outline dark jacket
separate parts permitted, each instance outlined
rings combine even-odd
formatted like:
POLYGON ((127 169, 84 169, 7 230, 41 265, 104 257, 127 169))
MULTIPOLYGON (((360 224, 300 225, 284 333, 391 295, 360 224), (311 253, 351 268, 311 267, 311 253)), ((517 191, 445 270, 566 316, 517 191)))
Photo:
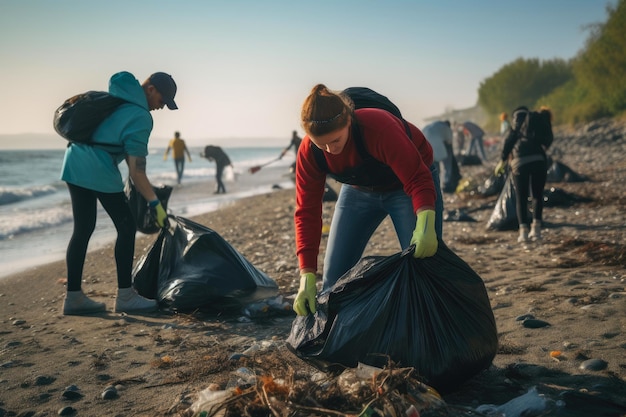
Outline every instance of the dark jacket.
POLYGON ((222 148, 218 146, 209 145, 205 147, 203 155, 205 158, 214 160, 218 166, 224 167, 232 164, 229 158, 222 148))
POLYGON ((521 130, 527 116, 528 108, 522 107, 515 110, 512 119, 512 125, 505 138, 501 158, 505 162, 511 154, 512 158, 510 164, 512 169, 515 171, 517 167, 532 162, 541 160, 547 161, 545 150, 540 141, 530 140, 524 137, 521 130))

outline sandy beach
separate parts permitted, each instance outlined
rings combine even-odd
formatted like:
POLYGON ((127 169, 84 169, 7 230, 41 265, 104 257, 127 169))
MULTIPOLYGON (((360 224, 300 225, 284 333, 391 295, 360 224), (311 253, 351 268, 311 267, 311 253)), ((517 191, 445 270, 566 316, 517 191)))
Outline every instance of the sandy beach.
MULTIPOLYGON (((463 193, 445 194, 445 211, 464 210, 474 221, 445 221, 443 238, 449 247, 475 270, 485 283, 497 324, 499 347, 493 365, 442 399, 451 406, 474 408, 484 404, 502 405, 534 388, 553 403, 545 415, 576 416, 626 416, 626 246, 623 239, 626 228, 626 161, 626 122, 604 121, 556 131, 554 147, 561 150, 560 161, 589 181, 551 183, 547 185, 590 201, 544 208, 544 240, 523 245, 517 243, 517 231, 499 231, 486 229, 497 196, 481 197, 470 184, 463 193), (549 325, 538 328, 523 327, 520 317, 529 314, 549 325)), ((291 353, 285 344, 294 315, 286 315, 260 320, 245 320, 239 315, 174 314, 130 315, 112 313, 115 294, 115 271, 111 245, 89 253, 85 267, 83 290, 95 299, 106 302, 110 311, 101 315, 82 317, 62 316, 65 273, 64 261, 47 264, 0 280, 0 417, 69 415, 88 416, 186 416, 201 392, 211 385, 217 391, 225 389, 238 368, 252 369, 258 374, 291 381, 320 372, 291 353), (106 396, 108 386, 115 387, 116 395, 106 396)), ((191 219, 216 231, 255 266, 277 282, 280 295, 290 300, 298 289, 298 271, 293 231, 294 189, 284 189, 239 200, 212 212, 191 219)), ((368 246, 365 255, 390 255, 400 250, 390 220, 384 221, 368 246)), ((492 172, 499 149, 497 143, 489 152, 491 164, 460 168, 464 178, 478 185, 492 172)), ((141 236, 136 242, 136 260, 141 258, 155 236, 141 236)), ((330 223, 334 203, 324 203, 324 223, 330 223)), ((323 238, 320 257, 320 270, 326 243, 323 238)), ((420 415, 455 415, 450 407, 449 413, 420 415)))

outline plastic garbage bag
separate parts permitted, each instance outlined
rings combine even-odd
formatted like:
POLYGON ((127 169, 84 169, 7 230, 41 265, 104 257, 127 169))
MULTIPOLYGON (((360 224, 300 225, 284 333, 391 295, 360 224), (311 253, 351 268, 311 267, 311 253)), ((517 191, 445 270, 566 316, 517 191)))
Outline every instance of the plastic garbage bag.
POLYGON ((482 161, 479 156, 474 154, 469 154, 471 155, 460 155, 458 161, 459 165, 464 166, 473 166, 482 165, 482 161))
POLYGON ((484 404, 476 408, 476 411, 490 417, 521 417, 545 415, 545 411, 555 411, 556 406, 554 401, 537 392, 536 387, 532 387, 527 393, 515 398, 504 404, 500 405, 484 404))
POLYGON ((587 176, 580 175, 572 170, 571 168, 564 164, 558 161, 553 160, 549 166, 547 172, 547 182, 584 182, 588 180, 587 176))
POLYGON ((544 190, 543 195, 544 203, 544 207, 569 207, 577 203, 582 202, 589 202, 594 200, 589 198, 577 196, 573 194, 567 192, 559 188, 551 187, 550 189, 544 190))
POLYGON ((507 175, 504 186, 497 200, 493 211, 488 221, 487 225, 487 229, 504 231, 505 230, 517 230, 519 225, 516 212, 516 195, 511 174, 507 175))
POLYGON ((363 258, 332 287, 318 294, 318 308, 315 314, 296 317, 286 344, 296 355, 322 371, 334 373, 341 372, 345 367, 354 368, 360 362, 373 366, 384 367, 390 360, 402 367, 413 367, 425 383, 442 392, 450 390, 489 366, 496 353, 498 341, 495 321, 483 280, 441 241, 436 256, 419 260, 412 256, 413 247, 388 257, 373 256, 363 258))
POLYGON ((208 310, 223 311, 231 310, 239 312, 244 305, 278 295, 278 286, 274 281, 254 266, 215 231, 183 217, 171 216, 169 230, 164 229, 148 252, 138 263, 133 275, 133 285, 141 295, 157 299, 162 307, 178 311, 208 310))
MULTIPOLYGON (((131 212, 137 224, 137 230, 145 234, 155 234, 161 230, 156 221, 151 214, 148 207, 148 203, 145 199, 136 189, 129 176, 126 181, 124 191, 126 195, 131 212)), ((162 185, 158 187, 153 186, 153 190, 163 206, 164 209, 167 210, 168 201, 171 195, 173 188, 167 185, 162 185)))
POLYGON ((478 186, 478 191, 481 196, 486 197, 497 195, 501 192, 504 187, 506 180, 507 175, 495 175, 493 172, 485 181, 482 186, 478 186))

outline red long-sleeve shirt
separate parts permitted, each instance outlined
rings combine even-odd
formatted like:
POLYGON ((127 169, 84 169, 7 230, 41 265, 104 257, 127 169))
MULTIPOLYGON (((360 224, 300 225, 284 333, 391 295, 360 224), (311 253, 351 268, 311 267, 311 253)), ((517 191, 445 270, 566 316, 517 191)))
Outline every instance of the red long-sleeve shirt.
MULTIPOLYGON (((436 196, 430 168, 433 162, 433 151, 423 134, 417 127, 409 123, 412 137, 410 141, 407 136, 403 122, 385 110, 367 108, 355 110, 355 116, 360 127, 361 137, 368 154, 392 168, 395 174, 402 183, 405 193, 410 196, 415 211, 422 207, 434 207, 436 196)), ((315 146, 307 135, 303 139, 297 156, 296 173, 296 204, 295 219, 296 251, 301 269, 317 270, 317 261, 321 239, 322 215, 322 204, 326 177, 326 173, 319 168, 315 160, 311 147, 315 146)), ((330 172, 340 173, 348 168, 358 166, 362 161, 355 144, 351 131, 345 147, 340 154, 335 155, 323 152, 330 172)))

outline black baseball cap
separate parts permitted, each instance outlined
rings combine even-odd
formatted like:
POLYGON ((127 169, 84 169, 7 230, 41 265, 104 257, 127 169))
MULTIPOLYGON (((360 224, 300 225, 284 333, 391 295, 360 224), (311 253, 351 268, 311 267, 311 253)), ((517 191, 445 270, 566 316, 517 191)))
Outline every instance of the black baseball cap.
POLYGON ((149 81, 157 90, 161 94, 163 101, 170 110, 179 109, 174 101, 174 99, 177 89, 176 84, 173 79, 169 74, 162 72, 156 72, 149 77, 149 81))

